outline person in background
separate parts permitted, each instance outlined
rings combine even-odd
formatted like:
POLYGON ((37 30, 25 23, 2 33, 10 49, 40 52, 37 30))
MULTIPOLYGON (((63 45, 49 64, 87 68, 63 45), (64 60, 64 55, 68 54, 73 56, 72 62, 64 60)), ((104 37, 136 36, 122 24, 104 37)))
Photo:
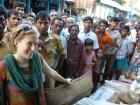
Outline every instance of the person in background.
POLYGON ((131 24, 127 25, 130 27, 130 32, 128 36, 129 40, 133 43, 133 53, 129 55, 129 62, 130 62, 134 54, 136 46, 136 37, 137 33, 135 27, 135 23, 134 22, 136 21, 132 21, 131 24))
POLYGON ((71 78, 76 78, 80 76, 81 70, 83 70, 84 58, 84 45, 80 40, 78 37, 79 29, 78 25, 74 25, 76 24, 72 25, 69 28, 70 37, 67 40, 67 54, 66 65, 65 67, 67 68, 64 68, 64 77, 71 78))
POLYGON ((116 56, 116 58, 113 69, 114 69, 115 79, 118 80, 121 74, 122 74, 128 71, 129 67, 129 55, 132 54, 133 49, 133 45, 131 41, 130 41, 128 37, 130 30, 129 26, 123 25, 125 26, 122 26, 120 31, 122 39, 120 43, 119 44, 116 56))
POLYGON ((10 50, 7 45, 7 41, 6 40, 4 31, 6 24, 6 20, 8 12, 6 8, 0 5, 0 61, 4 56, 5 55, 10 52, 10 50))
POLYGON ((91 27, 92 32, 96 33, 95 32, 95 31, 98 25, 95 23, 93 23, 93 25, 91 27))
MULTIPOLYGON (((8 11, 7 10, 4 6, 0 5, 0 61, 8 52, 9 54, 9 49, 7 49, 6 44, 3 40, 4 34, 4 29, 6 25, 6 20, 8 11)), ((1 95, 1 90, 0 92, 0 105, 2 105, 2 101, 1 98, 2 100, 1 95)))
POLYGON ((117 48, 122 38, 121 39, 121 35, 119 31, 117 30, 116 29, 117 26, 119 22, 119 19, 116 17, 112 17, 111 21, 110 22, 109 28, 105 30, 107 31, 106 32, 112 40, 113 41, 113 45, 110 49, 110 55, 106 63, 107 64, 107 68, 106 66, 105 71, 109 71, 107 72, 106 73, 104 77, 104 80, 111 80, 112 78, 112 70, 116 56, 117 48))
POLYGON ((97 38, 96 34, 91 31, 91 27, 93 23, 93 18, 89 16, 88 16, 84 18, 83 21, 84 26, 84 30, 81 30, 79 34, 78 35, 79 39, 84 43, 84 41, 88 38, 92 39, 94 43, 93 47, 95 50, 99 48, 98 42, 98 38, 97 38))
MULTIPOLYGON (((64 21, 60 18, 53 18, 55 19, 51 22, 51 26, 50 26, 52 30, 51 34, 50 32, 47 38, 46 36, 46 38, 44 44, 44 46, 46 50, 46 59, 45 59, 50 66, 52 68, 58 72, 59 73, 64 62, 66 56, 66 52, 64 46, 63 48, 62 41, 60 35, 60 34, 62 30, 64 25, 64 21)), ((52 85, 51 83, 50 88, 54 88, 55 86, 55 81, 51 80, 52 82, 51 81, 52 85)))
POLYGON ((95 33, 99 33, 100 31, 99 25, 98 25, 95 30, 95 33))
POLYGON ((62 15, 61 13, 61 17, 64 21, 66 24, 66 21, 69 16, 67 13, 63 13, 62 15))
POLYGON ((4 31, 6 24, 6 20, 8 12, 6 8, 1 5, 0 6, 0 41, 3 39, 4 35, 4 31))
POLYGON ((32 8, 30 8, 29 15, 31 15, 35 17, 36 15, 32 8))
POLYGON ((13 54, 9 54, 5 56, 3 60, 0 61, 0 88, 2 92, 3 105, 9 104, 10 105, 46 105, 46 100, 45 100, 42 77, 42 72, 46 73, 48 77, 53 78, 63 83, 71 83, 69 79, 65 79, 59 75, 56 71, 50 68, 42 56, 37 52, 36 51, 36 46, 38 33, 31 25, 27 24, 21 24, 21 25, 14 29, 11 34, 12 34, 11 42, 7 42, 10 43, 14 50, 13 54))
POLYGON ((24 2, 19 1, 15 1, 17 2, 14 2, 13 7, 13 9, 17 10, 20 14, 22 18, 23 18, 27 17, 25 15, 25 10, 26 6, 24 2))
POLYGON ((13 9, 8 11, 7 21, 7 25, 4 31, 5 33, 9 32, 10 33, 11 32, 13 28, 17 27, 21 22, 21 20, 22 20, 19 12, 13 9))
MULTIPOLYGON (((67 18, 70 16, 66 13, 62 13, 61 16, 61 17, 64 21, 64 25, 63 29, 67 27, 66 24, 67 18)), ((63 30, 62 29, 62 31, 63 31, 63 30)))
POLYGON ((100 72, 100 66, 102 62, 103 52, 103 51, 100 47, 96 52, 96 59, 95 63, 93 67, 93 87, 94 85, 93 90, 94 92, 97 88, 100 81, 100 76, 102 76, 102 74, 100 72))
POLYGON ((58 12, 56 10, 52 9, 52 11, 51 9, 49 15, 50 23, 51 23, 53 19, 57 17, 58 16, 58 12))
POLYGON ((69 34, 68 29, 73 23, 74 25, 74 19, 72 17, 68 17, 65 22, 65 26, 66 25, 63 29, 61 33, 61 37, 62 36, 66 39, 70 36, 70 32, 69 34))
POLYGON ((96 56, 94 51, 93 46, 94 43, 92 39, 88 38, 84 41, 84 45, 86 50, 84 56, 85 57, 84 60, 85 60, 84 63, 84 68, 81 73, 82 75, 88 73, 86 72, 91 72, 92 75, 92 69, 94 65, 96 60, 96 56))
MULTIPOLYGON (((40 52, 40 53, 43 57, 45 60, 46 61, 48 61, 47 48, 46 50, 45 44, 45 40, 49 37, 48 33, 49 23, 50 25, 49 20, 49 19, 45 11, 41 11, 38 13, 37 14, 35 18, 35 26, 37 29, 39 33, 39 37, 37 43, 37 51, 40 52)), ((44 88, 49 88, 50 86, 49 78, 46 76, 45 77, 44 88)))
POLYGON ((61 42, 60 34, 62 30, 64 25, 64 21, 60 18, 54 18, 54 19, 51 24, 52 32, 50 33, 48 38, 46 38, 45 42, 45 46, 48 50, 48 54, 50 54, 51 52, 52 57, 51 57, 48 55, 49 58, 48 59, 50 63, 49 63, 53 69, 56 69, 54 70, 59 71, 63 63, 63 61, 65 57, 65 50, 61 42))
POLYGON ((26 18, 26 22, 30 24, 34 25, 35 21, 35 17, 34 16, 30 14, 30 16, 29 14, 26 18))
MULTIPOLYGON (((102 62, 100 66, 101 66, 100 69, 101 69, 100 72, 103 73, 104 73, 104 78, 108 75, 106 74, 109 74, 110 71, 107 69, 110 64, 106 63, 106 61, 107 63, 110 57, 110 50, 112 46, 113 48, 113 41, 112 40, 106 32, 106 29, 108 24, 106 20, 102 19, 99 23, 99 27, 100 31, 97 33, 95 34, 97 35, 100 48, 104 51, 103 52, 102 62)), ((103 80, 104 83, 104 79, 103 80)))
MULTIPOLYGON (((4 35, 5 33, 3 40, 6 44, 8 43, 6 42, 10 42, 12 36, 11 35, 12 30, 17 27, 17 26, 21 24, 21 20, 22 20, 20 15, 19 12, 13 9, 8 11, 7 22, 6 26, 4 30, 4 35)), ((10 51, 12 49, 8 47, 8 44, 7 46, 10 51)))
MULTIPOLYGON (((54 18, 58 17, 58 12, 56 10, 52 9, 52 11, 51 9, 49 15, 49 19, 50 25, 53 19, 54 21, 54 18)), ((52 30, 51 27, 49 27, 48 32, 49 33, 51 33, 52 30)))
POLYGON ((140 51, 140 24, 137 24, 135 27, 137 35, 136 33, 136 40, 137 44, 136 42, 137 50, 138 51, 140 51))
POLYGON ((38 13, 37 14, 35 18, 35 25, 39 33, 39 39, 43 41, 44 42, 46 41, 44 40, 48 37, 48 33, 49 23, 50 25, 48 17, 45 11, 41 11, 38 13))
POLYGON ((110 25, 112 18, 110 15, 108 17, 107 15, 108 27, 110 25))

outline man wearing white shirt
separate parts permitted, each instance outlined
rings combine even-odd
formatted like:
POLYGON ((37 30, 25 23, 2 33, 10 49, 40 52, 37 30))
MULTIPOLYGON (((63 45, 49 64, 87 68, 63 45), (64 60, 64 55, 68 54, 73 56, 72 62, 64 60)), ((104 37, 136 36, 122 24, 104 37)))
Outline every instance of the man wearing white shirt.
POLYGON ((95 33, 91 31, 91 27, 93 23, 93 21, 92 17, 88 16, 86 17, 85 17, 83 21, 84 29, 84 30, 79 33, 78 36, 80 40, 84 43, 84 41, 88 38, 92 39, 94 42, 93 48, 95 49, 95 50, 99 48, 98 41, 97 37, 95 33))
POLYGON ((74 25, 74 19, 72 17, 68 17, 65 22, 67 23, 65 23, 66 25, 65 29, 64 27, 61 33, 61 36, 65 37, 67 39, 70 35, 69 31, 68 33, 68 29, 73 23, 74 25))

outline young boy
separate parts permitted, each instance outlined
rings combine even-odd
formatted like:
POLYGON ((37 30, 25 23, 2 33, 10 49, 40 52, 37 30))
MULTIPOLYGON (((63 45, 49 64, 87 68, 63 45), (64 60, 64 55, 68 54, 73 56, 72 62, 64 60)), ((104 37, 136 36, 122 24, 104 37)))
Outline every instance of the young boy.
POLYGON ((121 27, 120 31, 122 39, 120 42, 120 45, 119 43, 117 52, 116 56, 116 59, 114 64, 114 68, 116 76, 116 80, 118 80, 121 74, 127 72, 129 67, 128 61, 129 63, 129 58, 128 58, 131 53, 132 53, 133 49, 133 45, 129 40, 127 36, 128 36, 130 31, 129 26, 124 25, 124 26, 121 27))
POLYGON ((93 50, 93 45, 94 43, 92 39, 88 38, 84 41, 85 49, 86 49, 85 54, 84 56, 85 56, 84 60, 85 58, 84 64, 84 68, 82 72, 82 74, 86 74, 87 72, 92 71, 93 66, 95 63, 96 59, 95 52, 93 50))
POLYGON ((24 19, 25 16, 25 10, 26 6, 24 2, 16 1, 13 5, 13 9, 17 10, 21 15, 24 19))
MULTIPOLYGON (((103 54, 103 50, 102 49, 98 49, 96 52, 96 59, 95 63, 93 67, 93 83, 94 89, 95 91, 97 87, 99 82, 100 82, 100 77, 101 73, 100 72, 100 66, 102 61, 101 57, 102 59, 103 54)), ((101 81, 102 83, 102 80, 101 81)))

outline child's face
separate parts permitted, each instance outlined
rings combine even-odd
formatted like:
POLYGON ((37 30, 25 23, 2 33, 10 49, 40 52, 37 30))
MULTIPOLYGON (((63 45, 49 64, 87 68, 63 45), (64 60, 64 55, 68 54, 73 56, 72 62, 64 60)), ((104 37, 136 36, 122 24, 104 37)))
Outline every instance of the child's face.
POLYGON ((94 27, 91 27, 91 29, 94 33, 96 29, 96 27, 92 26, 94 27))
POLYGON ((126 37, 129 33, 127 29, 122 29, 121 32, 122 37, 126 37))
POLYGON ((87 45, 85 46, 87 51, 92 51, 93 50, 93 46, 91 45, 87 45))
POLYGON ((102 50, 98 50, 97 53, 97 57, 100 58, 104 55, 103 54, 102 50))
POLYGON ((95 30, 95 33, 98 33, 100 30, 98 26, 95 30))

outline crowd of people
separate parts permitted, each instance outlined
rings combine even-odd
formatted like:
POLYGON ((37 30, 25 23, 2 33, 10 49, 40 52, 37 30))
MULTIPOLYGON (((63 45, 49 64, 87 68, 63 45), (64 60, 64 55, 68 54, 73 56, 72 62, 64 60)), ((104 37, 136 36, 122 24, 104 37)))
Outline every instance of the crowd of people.
POLYGON ((123 21, 118 17, 110 17, 110 20, 100 19, 98 22, 94 23, 94 18, 90 16, 86 16, 82 21, 82 24, 75 22, 73 18, 66 13, 60 14, 56 10, 51 10, 48 15, 45 11, 41 11, 35 15, 33 12, 28 14, 25 13, 25 4, 22 2, 15 2, 12 9, 7 11, 5 7, 0 6, 0 68, 0 85, 2 100, 2 105, 22 105, 47 105, 44 95, 44 88, 54 88, 62 83, 71 84, 73 79, 77 78, 91 71, 91 75, 93 78, 93 90, 97 90, 99 83, 103 84, 105 80, 109 80, 114 79, 119 80, 120 75, 128 73, 130 69, 130 64, 133 57, 135 51, 139 51, 140 47, 140 23, 136 21, 136 22, 130 25, 128 21, 123 21), (100 79, 101 74, 104 78, 100 79))

